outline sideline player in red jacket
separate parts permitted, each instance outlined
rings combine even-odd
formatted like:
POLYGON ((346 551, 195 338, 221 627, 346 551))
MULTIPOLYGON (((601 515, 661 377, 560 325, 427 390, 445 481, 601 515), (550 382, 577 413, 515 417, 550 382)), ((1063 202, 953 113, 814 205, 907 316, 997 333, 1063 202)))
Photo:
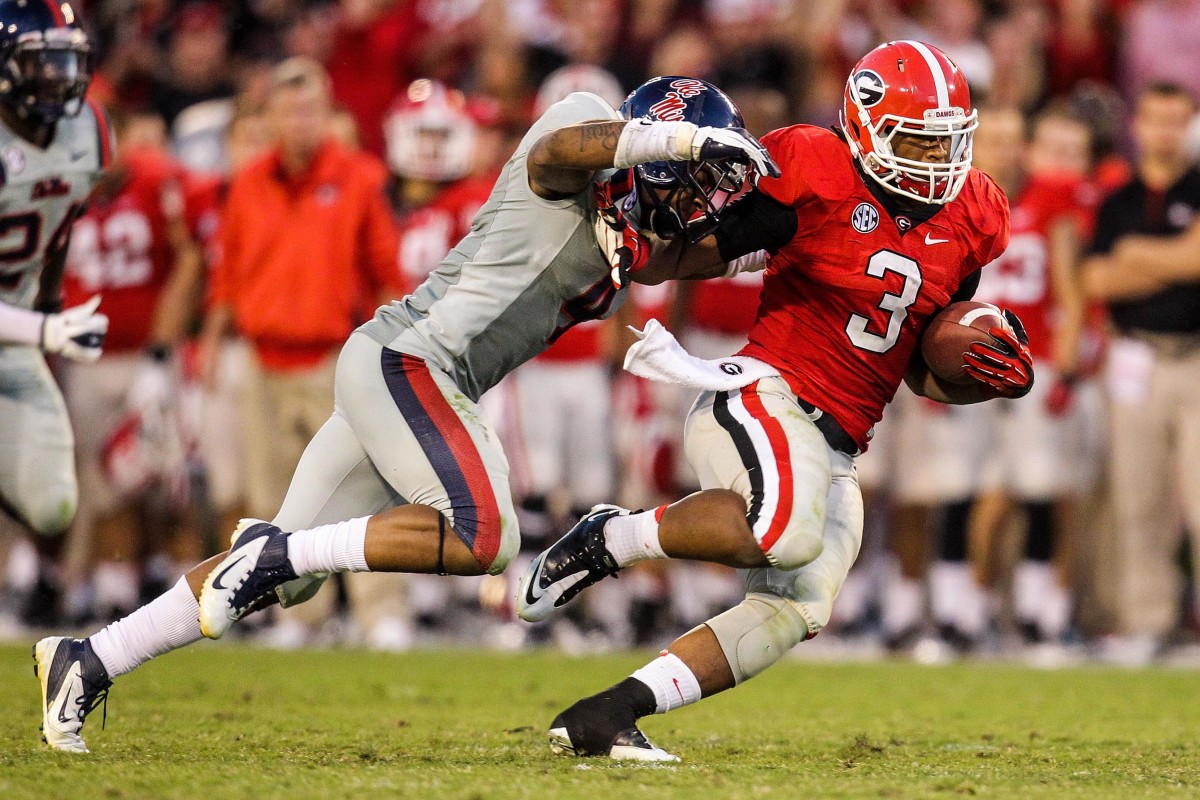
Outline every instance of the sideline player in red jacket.
MULTIPOLYGON (((971 168, 972 136, 978 120, 963 76, 945 54, 917 41, 886 43, 860 60, 848 79, 840 132, 800 125, 775 131, 762 141, 782 169, 782 178, 765 180, 728 211, 710 244, 712 261, 730 261, 763 247, 770 253, 758 315, 741 359, 722 361, 718 369, 745 385, 702 393, 686 421, 684 449, 705 490, 671 505, 633 514, 612 506, 598 507, 530 566, 519 587, 518 611, 527 620, 540 620, 589 585, 645 558, 687 558, 741 567, 747 591, 744 601, 678 639, 662 655, 629 678, 568 708, 551 723, 551 745, 558 752, 651 760, 677 760, 648 744, 636 725, 638 718, 687 705, 748 680, 823 628, 861 542, 863 514, 853 457, 866 448, 873 426, 903 379, 917 393, 941 402, 966 403, 1027 394, 1034 376, 1019 319, 992 330, 1004 346, 973 345, 968 357, 973 385, 948 385, 930 373, 916 347, 928 319, 952 301, 971 298, 982 267, 1004 252, 1009 234, 1008 201, 988 176, 971 168)), ((680 257, 705 259, 701 250, 680 257)))

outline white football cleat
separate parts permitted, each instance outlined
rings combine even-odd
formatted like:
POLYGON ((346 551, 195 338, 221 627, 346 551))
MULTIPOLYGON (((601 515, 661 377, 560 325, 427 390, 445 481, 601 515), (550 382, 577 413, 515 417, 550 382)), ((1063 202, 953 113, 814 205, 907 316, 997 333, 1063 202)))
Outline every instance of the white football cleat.
POLYGON ((41 683, 43 707, 42 739, 52 748, 58 751, 84 753, 90 752, 80 734, 87 715, 102 703, 106 703, 108 691, 112 683, 105 668, 86 639, 74 639, 62 637, 49 637, 38 642, 33 648, 34 670, 41 683))
POLYGON ((231 549, 226 556, 206 577, 199 599, 199 622, 203 635, 211 639, 218 639, 238 620, 250 612, 276 601, 274 591, 279 585, 298 578, 287 557, 287 534, 276 526, 258 519, 242 519, 234 531, 231 549))

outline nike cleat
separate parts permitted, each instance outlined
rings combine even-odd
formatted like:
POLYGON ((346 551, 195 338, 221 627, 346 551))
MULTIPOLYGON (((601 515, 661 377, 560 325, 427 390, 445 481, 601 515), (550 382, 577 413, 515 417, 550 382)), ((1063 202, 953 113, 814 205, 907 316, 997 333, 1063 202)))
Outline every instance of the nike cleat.
POLYGON ((279 586, 298 577, 288 559, 287 534, 276 526, 260 520, 242 519, 234 533, 232 546, 226 556, 206 577, 199 600, 199 620, 202 634, 211 639, 219 639, 232 624, 250 612, 270 604, 274 599, 274 590, 279 586))
POLYGON ((107 700, 108 690, 112 683, 105 668, 88 640, 59 637, 48 637, 34 645, 35 675, 40 679, 43 703, 42 739, 52 748, 59 751, 85 753, 89 752, 80 731, 88 714, 107 700))
POLYGON ((537 556, 531 563, 518 584, 516 603, 517 614, 527 622, 538 622, 544 620, 556 609, 566 604, 583 590, 606 577, 616 575, 620 568, 605 546, 604 527, 609 518, 629 513, 626 509, 611 505, 597 505, 557 542, 537 556))
POLYGON ((582 737, 567 721, 570 710, 555 719, 549 731, 550 748, 556 754, 580 757, 595 756, 606 756, 615 760, 651 762, 680 762, 680 758, 653 745, 636 725, 623 729, 602 742, 596 739, 594 733, 582 737))

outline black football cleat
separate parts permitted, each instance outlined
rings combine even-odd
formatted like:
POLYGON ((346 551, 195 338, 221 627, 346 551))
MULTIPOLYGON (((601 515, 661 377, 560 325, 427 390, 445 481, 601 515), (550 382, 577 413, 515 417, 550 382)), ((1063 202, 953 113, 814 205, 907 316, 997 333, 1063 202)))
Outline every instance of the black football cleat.
POLYGON ((605 546, 604 526, 608 519, 629 512, 625 509, 612 505, 596 505, 563 537, 533 560, 522 577, 517 587, 516 608, 518 616, 529 622, 538 622, 547 618, 556 609, 566 604, 583 590, 606 577, 616 575, 620 568, 605 546))
POLYGON ((652 762, 679 762, 680 758, 653 745, 640 730, 632 713, 621 713, 625 709, 615 709, 596 696, 578 702, 556 717, 549 730, 550 747, 555 754, 580 757, 605 756, 617 760, 652 762))

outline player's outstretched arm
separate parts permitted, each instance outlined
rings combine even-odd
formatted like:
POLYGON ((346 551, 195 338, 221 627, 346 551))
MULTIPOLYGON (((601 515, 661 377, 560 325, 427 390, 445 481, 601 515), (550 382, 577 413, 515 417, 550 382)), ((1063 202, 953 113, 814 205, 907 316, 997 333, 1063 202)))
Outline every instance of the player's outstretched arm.
POLYGON ((745 130, 730 128, 698 127, 690 122, 634 120, 588 122, 570 126, 543 135, 528 152, 527 163, 530 186, 538 196, 548 199, 563 199, 584 190, 598 169, 625 168, 657 161, 733 161, 750 165, 761 175, 779 177, 779 169, 764 147, 745 130))
POLYGON ((628 122, 624 120, 614 121, 583 122, 544 134, 531 148, 526 159, 530 186, 537 195, 546 199, 562 199, 582 191, 591 181, 596 171, 613 167, 620 136, 628 122))

